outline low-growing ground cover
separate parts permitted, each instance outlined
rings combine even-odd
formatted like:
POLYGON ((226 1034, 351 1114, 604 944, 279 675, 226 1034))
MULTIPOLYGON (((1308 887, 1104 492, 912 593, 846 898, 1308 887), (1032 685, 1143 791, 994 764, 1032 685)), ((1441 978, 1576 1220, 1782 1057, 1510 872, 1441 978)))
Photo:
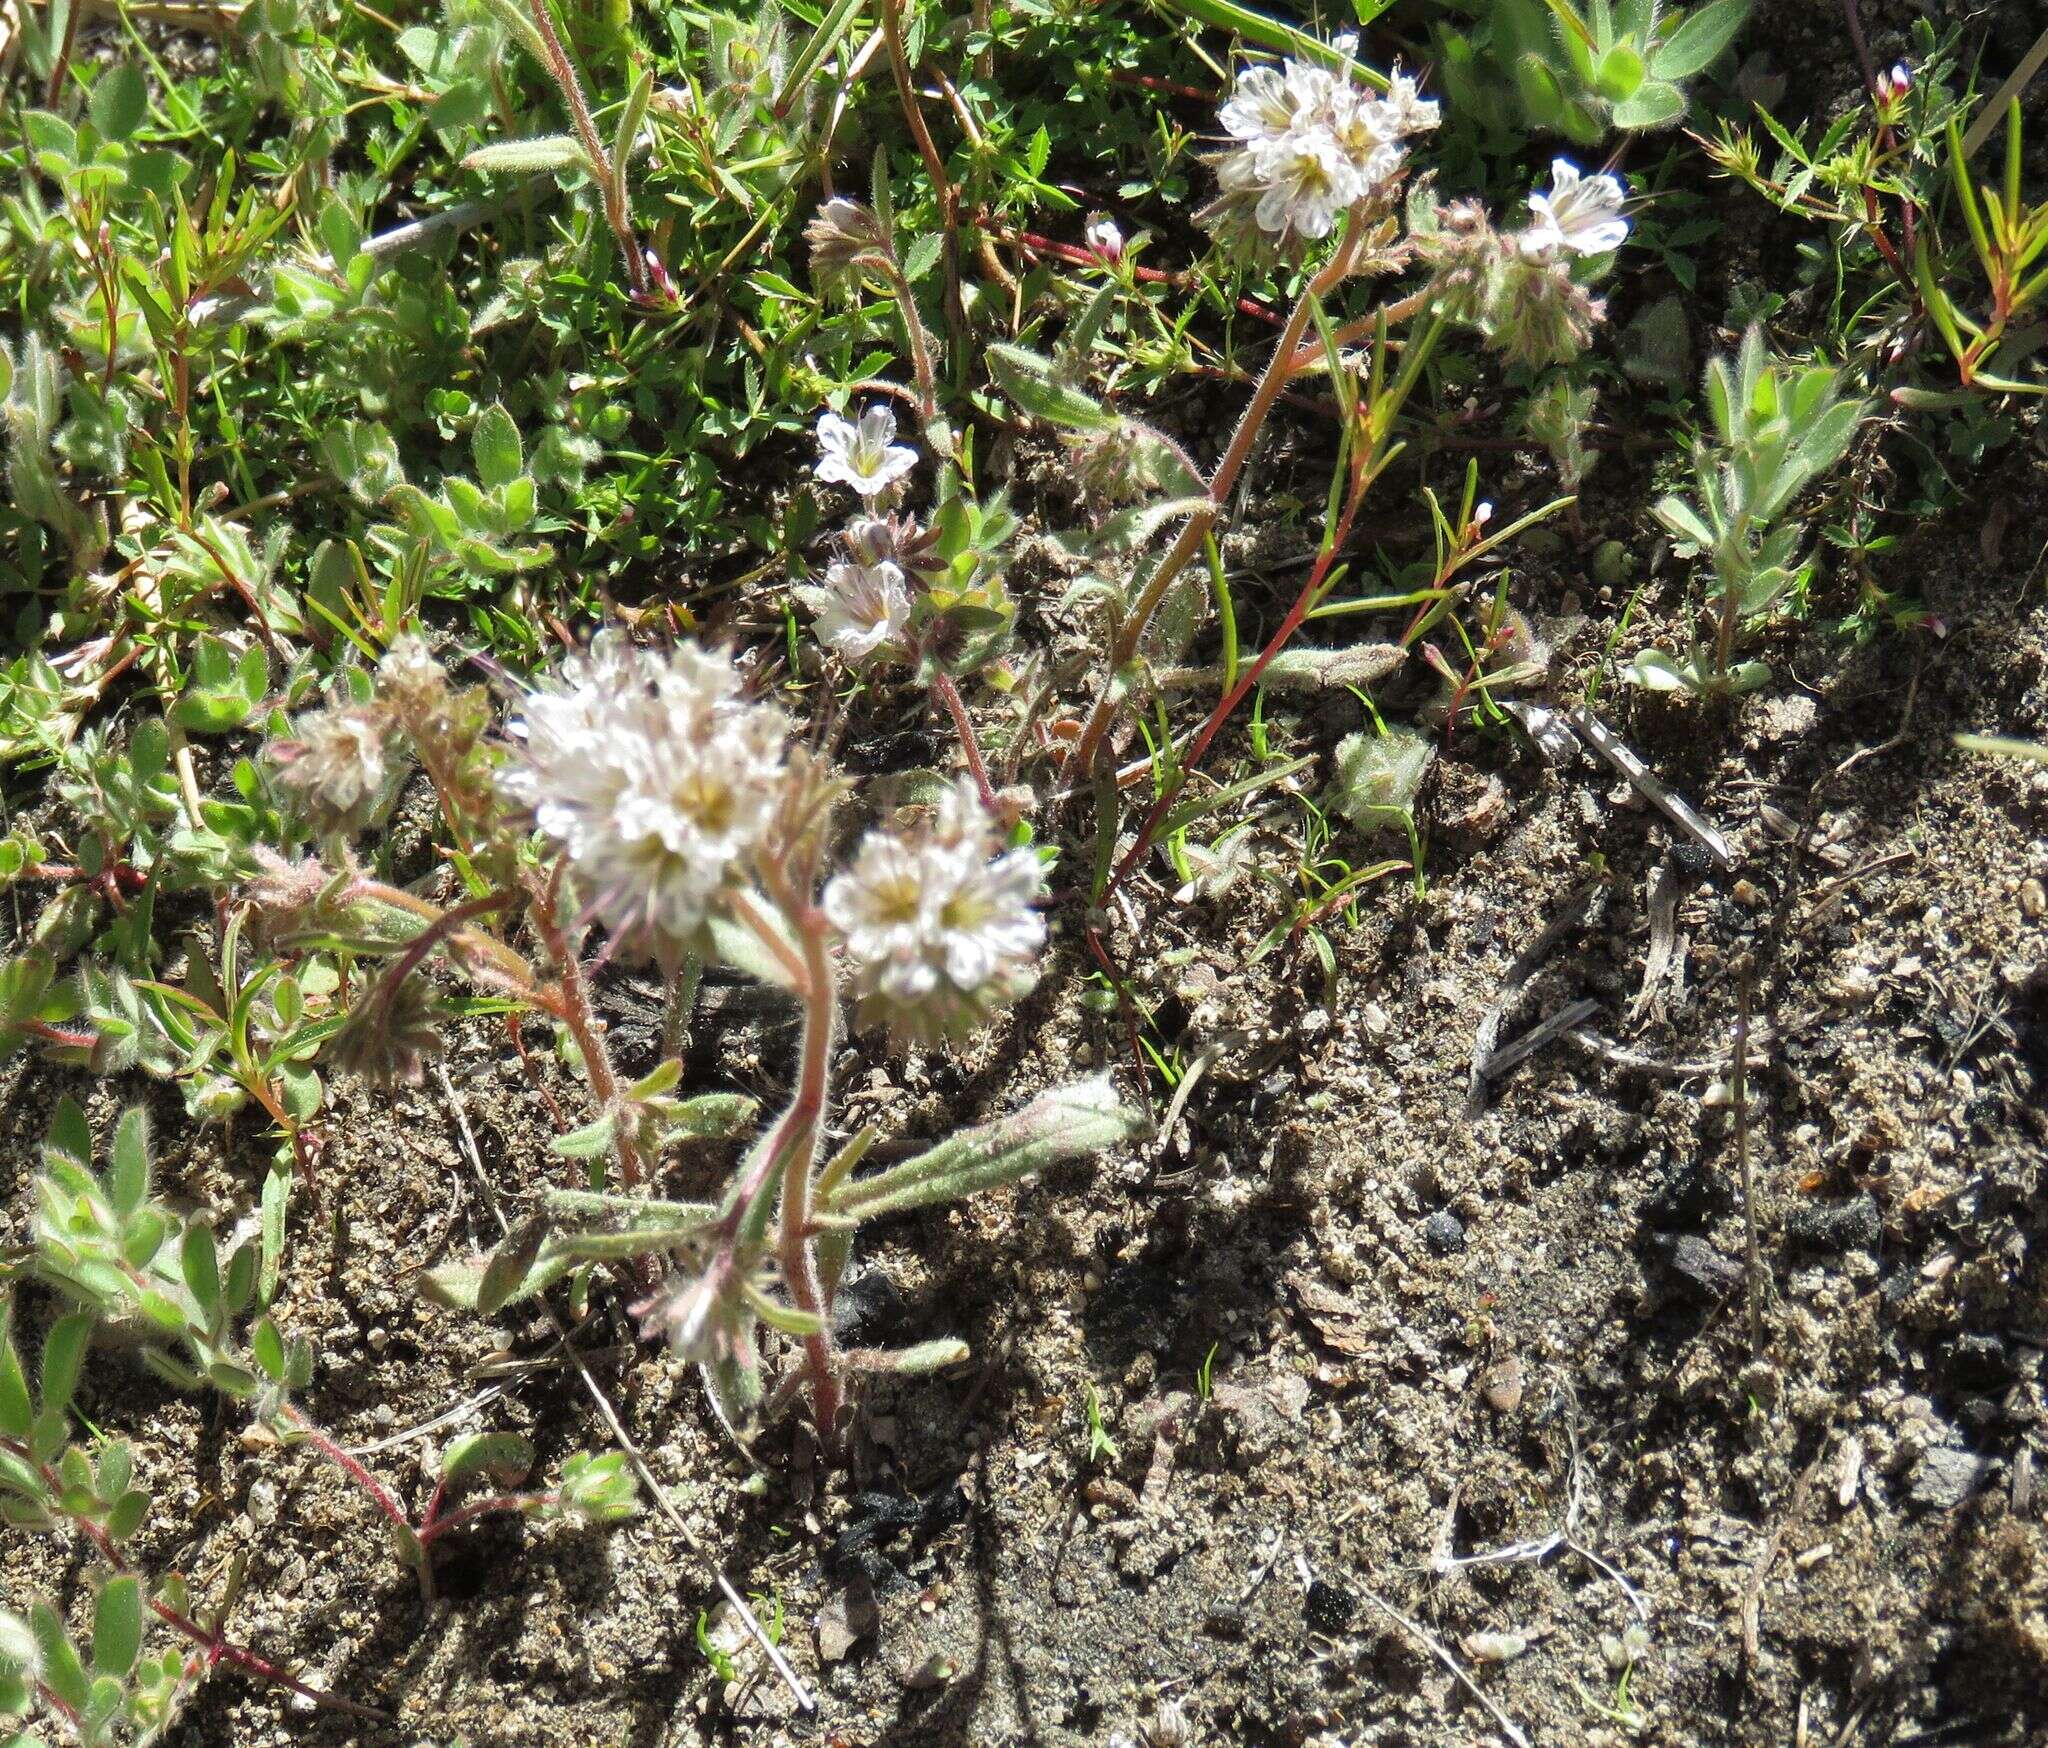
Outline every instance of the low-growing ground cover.
POLYGON ((2048 667, 2039 312, 2048 294, 2043 48, 2020 8, 1408 0, 1286 20, 1211 0, 947 7, 881 0, 738 14, 513 0, 87 9, 74 0, 9 19, 0 776, 0 1090, 12 1139, 0 1259, 0 1711, 42 1742, 2018 1742, 2048 1731, 2042 1004, 2048 1000, 2048 667))

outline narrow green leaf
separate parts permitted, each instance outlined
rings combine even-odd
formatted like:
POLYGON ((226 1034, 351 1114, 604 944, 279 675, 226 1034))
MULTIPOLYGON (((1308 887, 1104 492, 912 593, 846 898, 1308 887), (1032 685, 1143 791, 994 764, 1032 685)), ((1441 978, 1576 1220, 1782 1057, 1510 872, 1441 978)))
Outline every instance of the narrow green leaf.
POLYGON ((82 1661, 66 1630, 62 1619, 47 1601, 38 1598, 29 1605, 28 1616, 38 1652, 38 1678, 60 1699, 75 1710, 82 1711, 89 1701, 89 1681, 82 1661))
POLYGON ((27 1437, 33 1421, 34 1412, 23 1369, 12 1336, 12 1304, 11 1299, 0 1313, 0 1433, 17 1440, 27 1437))
POLYGON ((128 1539, 140 1528, 149 1508, 150 1496, 143 1490, 131 1489, 120 1497, 109 1510, 103 1523, 103 1528, 108 1537, 117 1544, 128 1539))
POLYGON ((61 1413, 67 1409, 75 1392, 95 1322, 93 1313, 78 1310, 61 1318, 51 1327, 45 1340, 39 1384, 41 1407, 44 1414, 61 1413))
POLYGON ((222 1306, 216 1246, 211 1229, 195 1222, 186 1228, 180 1249, 181 1272, 186 1285, 210 1327, 217 1327, 222 1306))
POLYGON ((472 433, 472 452, 479 480, 485 489, 496 492, 521 476, 523 468, 523 448, 517 424, 502 404, 494 403, 484 409, 472 433))
POLYGON ((452 1440, 443 1455, 440 1478, 444 1484, 452 1486, 477 1474, 488 1474, 501 1485, 516 1485, 529 1473, 535 1460, 534 1446, 525 1437, 509 1432, 466 1434, 452 1440))
POLYGON ((1014 1182, 1058 1161, 1101 1151, 1144 1131, 1145 1114, 1122 1103, 1106 1075, 1042 1094, 1009 1118, 957 1134, 927 1152, 875 1176, 843 1186, 831 1201, 830 1213, 863 1220, 960 1199, 980 1190, 1014 1182))
POLYGON ((984 354, 998 383, 1011 400, 1026 414, 1055 425, 1082 430, 1108 430, 1118 424, 1118 416, 1103 406, 1099 400, 1056 379, 1052 361, 1021 346, 1000 343, 987 347, 984 354))
POLYGON ((492 1315, 516 1296, 525 1296, 520 1290, 527 1280, 549 1228, 549 1217, 543 1213, 529 1217, 514 1228, 493 1253, 477 1289, 476 1308, 483 1315, 492 1315))
POLYGON ((476 171, 499 174, 532 174, 580 168, 595 177, 596 171, 590 165, 578 140, 572 135, 563 134, 492 143, 473 150, 463 160, 464 167, 476 171))

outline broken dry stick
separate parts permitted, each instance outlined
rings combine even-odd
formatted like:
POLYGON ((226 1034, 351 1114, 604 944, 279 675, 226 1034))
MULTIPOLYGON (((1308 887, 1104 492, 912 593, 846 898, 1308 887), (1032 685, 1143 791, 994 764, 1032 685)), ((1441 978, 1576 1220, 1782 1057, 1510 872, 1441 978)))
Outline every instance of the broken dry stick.
POLYGON ((1622 774, 1635 789, 1704 849, 1723 871, 1732 871, 1737 861, 1727 838, 1687 803, 1662 784, 1636 754, 1583 705, 1568 712, 1567 720, 1574 731, 1622 774))

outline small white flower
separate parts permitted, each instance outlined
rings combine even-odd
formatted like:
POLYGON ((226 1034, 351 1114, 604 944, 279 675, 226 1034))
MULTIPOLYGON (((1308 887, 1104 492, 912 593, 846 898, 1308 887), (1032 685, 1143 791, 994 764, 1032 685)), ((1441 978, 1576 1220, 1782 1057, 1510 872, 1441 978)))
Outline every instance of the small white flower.
POLYGON ((528 695, 515 733, 525 744, 502 781, 510 797, 530 810, 540 831, 564 852, 574 879, 593 910, 614 934, 669 961, 682 952, 773 822, 785 771, 786 723, 779 710, 743 699, 740 678, 729 662, 687 644, 665 655, 637 649, 618 632, 606 632, 528 695))
POLYGON ((1249 225, 1282 243, 1327 237, 1343 212, 1363 200, 1385 194, 1406 164, 1402 138, 1437 125, 1439 106, 1421 100, 1415 80, 1396 73, 1386 98, 1370 93, 1329 68, 1292 60, 1280 68, 1254 67, 1241 72, 1218 117, 1236 144, 1216 162, 1225 198, 1210 215, 1226 224, 1249 225))
MULTIPOLYGON (((1302 96, 1306 90, 1280 69, 1260 66, 1244 70, 1234 82, 1231 95, 1218 114, 1224 129, 1235 138, 1248 143, 1268 142, 1282 137, 1300 117, 1302 96)), ((1290 63, 1288 73, 1293 72, 1297 64, 1290 63)))
POLYGON ((1421 99, 1418 81, 1396 69, 1390 76, 1388 90, 1378 101, 1386 133, 1394 139, 1434 130, 1440 123, 1441 107, 1438 102, 1421 99))
POLYGON ((1291 235, 1313 240, 1329 235, 1339 215, 1364 193, 1364 184, 1355 162, 1326 126, 1294 130, 1278 140, 1255 146, 1226 162, 1219 175, 1226 189, 1257 195, 1255 219, 1261 229, 1275 236, 1291 235))
POLYGON ((820 641, 856 667, 886 646, 902 643, 914 605, 901 568, 890 560, 868 563, 838 562, 828 568, 824 587, 799 589, 799 598, 817 614, 815 631, 820 641))
POLYGON ((1098 213, 1092 216, 1087 225, 1084 234, 1087 246, 1105 261, 1113 263, 1121 259, 1125 244, 1124 236, 1114 221, 1106 215, 1098 213))
POLYGON ((1882 102, 1893 102, 1904 96, 1912 87, 1912 75, 1909 65, 1902 61, 1894 64, 1892 68, 1877 75, 1876 84, 1878 98, 1882 102))
POLYGON ((826 884, 823 902, 827 916, 842 933, 863 1013, 909 1036, 926 1039, 959 1034, 1027 987, 1046 933, 1044 921, 1031 906, 1042 890, 1042 865, 1029 849, 996 853, 994 827, 970 780, 964 778, 941 798, 930 827, 920 833, 870 832, 849 867, 826 884))
POLYGON ((1622 213, 1627 191, 1618 177, 1605 173, 1587 177, 1565 158, 1553 160, 1550 189, 1532 193, 1528 201, 1535 219, 1519 239, 1523 251, 1533 257, 1562 251, 1583 256, 1603 255, 1623 245, 1631 226, 1622 213))
POLYGON ((913 447, 894 443, 897 427, 894 412, 885 404, 875 404, 863 411, 857 424, 828 412, 820 418, 816 432, 821 455, 814 472, 821 482, 844 484, 866 498, 877 498, 916 466, 919 457, 913 447))

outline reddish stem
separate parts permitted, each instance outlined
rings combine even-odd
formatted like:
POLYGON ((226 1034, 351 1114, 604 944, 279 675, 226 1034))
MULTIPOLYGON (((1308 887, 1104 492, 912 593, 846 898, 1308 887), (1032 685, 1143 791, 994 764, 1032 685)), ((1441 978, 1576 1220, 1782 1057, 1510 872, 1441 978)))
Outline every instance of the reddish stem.
POLYGON ((997 802, 974 729, 957 686, 950 675, 935 666, 931 683, 932 695, 942 703, 951 716, 982 804, 993 816, 997 811, 997 802))

